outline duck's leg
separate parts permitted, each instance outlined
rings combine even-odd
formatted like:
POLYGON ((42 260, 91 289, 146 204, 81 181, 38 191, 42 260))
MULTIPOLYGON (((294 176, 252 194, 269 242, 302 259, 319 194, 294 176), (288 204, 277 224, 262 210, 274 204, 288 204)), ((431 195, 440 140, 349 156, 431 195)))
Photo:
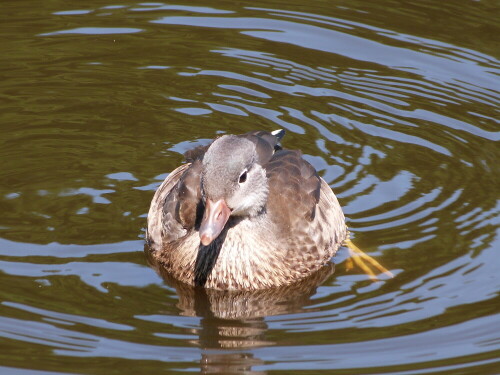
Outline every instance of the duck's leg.
POLYGON ((376 260, 372 257, 366 254, 361 250, 348 238, 344 242, 349 250, 350 256, 347 260, 347 265, 346 267, 348 271, 353 268, 354 264, 360 268, 374 281, 378 280, 375 273, 373 269, 385 274, 392 278, 395 276, 392 273, 384 267, 376 260))

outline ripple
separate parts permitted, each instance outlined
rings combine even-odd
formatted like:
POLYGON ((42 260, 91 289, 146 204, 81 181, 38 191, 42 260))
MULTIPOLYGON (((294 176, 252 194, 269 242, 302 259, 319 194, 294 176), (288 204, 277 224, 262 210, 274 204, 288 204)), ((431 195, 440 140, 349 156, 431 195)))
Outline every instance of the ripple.
MULTIPOLYGON (((497 88, 490 82, 493 78, 488 71, 475 64, 471 64, 468 60, 457 61, 449 58, 417 52, 408 48, 403 48, 380 43, 366 38, 361 38, 347 33, 321 27, 276 19, 235 17, 195 17, 167 16, 151 22, 163 24, 238 29, 242 34, 279 43, 289 43, 302 47, 345 56, 358 61, 370 62, 413 73, 417 73, 430 80, 460 81, 463 69, 467 69, 468 73, 478 84, 495 90, 497 88), (413 62, 412 67, 406 67, 409 61, 413 62)), ((395 35, 384 30, 363 25, 351 23, 351 26, 370 30, 380 36, 395 35)), ((416 38, 410 38, 418 40, 419 44, 423 42, 416 38)), ((276 15, 276 9, 271 14, 276 15)), ((398 39, 404 40, 404 36, 398 39)), ((489 61, 495 61, 491 57, 489 61)))
POLYGON ((92 10, 71 10, 67 11, 61 11, 53 12, 54 15, 78 15, 87 14, 92 12, 92 10))
POLYGON ((196 360, 198 354, 196 349, 159 346, 135 343, 119 340, 111 339, 100 336, 83 333, 56 327, 47 323, 32 322, 18 319, 0 317, 0 329, 4 337, 48 346, 54 348, 54 353, 60 355, 68 355, 74 357, 97 357, 120 358, 171 361, 192 361, 196 360))
POLYGON ((128 326, 105 321, 101 319, 97 319, 62 313, 45 310, 17 303, 6 302, 2 302, 2 305, 12 308, 30 312, 31 313, 44 316, 47 321, 63 324, 69 324, 73 325, 77 323, 88 325, 93 327, 124 331, 128 331, 133 330, 133 327, 128 326))
POLYGON ((113 27, 115 28, 109 27, 81 27, 79 28, 70 29, 66 30, 62 30, 46 33, 39 34, 39 36, 50 36, 68 34, 74 34, 95 35, 118 34, 126 34, 142 32, 142 29, 135 28, 113 27))
MULTIPOLYGON (((271 364, 265 367, 266 370, 274 370, 278 368, 282 370, 294 370, 307 364, 305 368, 317 370, 324 369, 344 369, 377 367, 381 364, 388 367, 420 363, 433 366, 436 371, 440 366, 429 362, 447 359, 458 359, 457 364, 453 366, 445 366, 451 369, 458 369, 463 367, 459 357, 478 355, 484 353, 485 349, 479 341, 472 339, 479 333, 492 340, 496 339, 497 335, 490 330, 491 325, 499 322, 498 316, 487 317, 475 319, 464 323, 436 329, 430 332, 413 334, 387 339, 366 341, 359 343, 346 343, 326 345, 307 345, 274 348, 273 353, 260 349, 256 349, 257 355, 265 361, 274 362, 279 360, 279 367, 271 364), (353 353, 360 353, 363 357, 362 365, 353 353), (428 342, 433 342, 433 347, 429 348, 428 342), (288 355, 291 351, 298 354, 288 355)), ((476 360, 480 363, 494 363, 496 360, 483 360, 476 360)), ((493 347, 486 351, 492 352, 496 349, 493 347)))
POLYGON ((130 286, 141 287, 153 284, 157 284, 158 280, 156 276, 146 267, 135 264, 123 262, 108 262, 104 261, 90 264, 87 262, 70 262, 62 264, 49 263, 47 264, 35 264, 26 262, 0 261, 0 268, 6 275, 26 276, 34 278, 42 278, 55 276, 76 276, 87 285, 92 287, 101 292, 106 293, 108 292, 105 284, 111 283, 123 286, 130 286), (127 274, 127 278, 122 278, 123 274, 127 274))
POLYGON ((496 267, 499 244, 498 155, 499 63, 493 38, 498 27, 489 3, 400 4, 390 0, 384 3, 302 4, 291 2, 272 10, 265 2, 246 4, 214 3, 209 6, 157 3, 88 6, 71 11, 51 2, 42 21, 33 8, 20 5, 8 13, 3 88, 0 207, 0 278, 3 282, 0 336, 6 343, 0 371, 13 372, 22 367, 69 373, 87 371, 133 373, 162 371, 247 372, 277 371, 294 373, 302 370, 354 373, 496 372, 499 345, 497 301, 500 281, 496 267), (192 289, 160 279, 146 264, 142 252, 146 212, 155 188, 182 160, 182 153, 221 134, 242 133, 256 129, 288 129, 282 146, 300 150, 337 194, 346 214, 353 241, 396 274, 372 284, 360 270, 346 268, 347 249, 341 248, 335 259, 335 274, 322 275, 321 283, 274 294, 216 293, 192 289))
POLYGON ((47 257, 66 258, 80 258, 95 254, 112 254, 120 252, 135 252, 142 246, 142 241, 138 240, 132 241, 125 241, 117 243, 106 243, 86 246, 84 245, 54 243, 39 245, 32 243, 26 243, 11 241, 2 238, 0 241, 0 256, 13 256, 21 258, 24 257, 38 256, 42 255, 47 257))

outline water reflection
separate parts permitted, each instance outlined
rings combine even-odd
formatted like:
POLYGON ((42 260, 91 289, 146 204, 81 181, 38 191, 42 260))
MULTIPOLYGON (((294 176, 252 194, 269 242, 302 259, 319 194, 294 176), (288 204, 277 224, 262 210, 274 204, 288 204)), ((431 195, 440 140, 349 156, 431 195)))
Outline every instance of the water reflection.
POLYGON ((305 307, 310 313, 316 310, 306 307, 312 304, 311 298, 316 292, 317 287, 333 274, 335 266, 331 263, 309 277, 297 283, 284 287, 253 291, 229 291, 213 290, 186 285, 172 278, 161 265, 150 256, 151 252, 145 247, 144 251, 147 257, 149 265, 163 278, 165 282, 176 290, 179 301, 176 305, 181 311, 181 315, 201 318, 199 326, 196 330, 197 339, 189 341, 202 348, 201 373, 244 373, 259 374, 268 372, 252 371, 253 367, 265 363, 244 349, 266 346, 271 346, 277 344, 268 338, 268 326, 266 318, 271 316, 298 313, 303 312, 305 307))

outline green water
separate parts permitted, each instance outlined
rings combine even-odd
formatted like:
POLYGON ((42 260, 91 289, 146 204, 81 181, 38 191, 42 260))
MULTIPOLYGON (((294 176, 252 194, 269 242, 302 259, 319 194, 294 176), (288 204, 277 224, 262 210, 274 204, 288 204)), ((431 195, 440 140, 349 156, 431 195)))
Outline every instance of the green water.
POLYGON ((75 374, 226 373, 317 374, 496 374, 500 372, 499 195, 500 48, 497 1, 319 1, 307 3, 292 1, 133 3, 8 0, 0 2, 0 287, 0 374, 75 374), (356 243, 391 270, 396 278, 373 283, 357 269, 346 270, 346 248, 335 259, 335 273, 304 282, 299 288, 247 295, 193 291, 163 280, 147 264, 143 251, 146 216, 154 191, 168 173, 182 162, 182 152, 220 134, 286 128, 285 148, 300 149, 338 195, 356 243))

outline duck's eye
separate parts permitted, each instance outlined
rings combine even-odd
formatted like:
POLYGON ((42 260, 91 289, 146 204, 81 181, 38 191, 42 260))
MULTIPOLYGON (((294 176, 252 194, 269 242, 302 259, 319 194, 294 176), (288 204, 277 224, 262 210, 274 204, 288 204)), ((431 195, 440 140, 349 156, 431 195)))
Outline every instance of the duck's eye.
POLYGON ((239 179, 239 183, 241 184, 245 182, 247 178, 247 172, 246 170, 240 175, 239 179))

